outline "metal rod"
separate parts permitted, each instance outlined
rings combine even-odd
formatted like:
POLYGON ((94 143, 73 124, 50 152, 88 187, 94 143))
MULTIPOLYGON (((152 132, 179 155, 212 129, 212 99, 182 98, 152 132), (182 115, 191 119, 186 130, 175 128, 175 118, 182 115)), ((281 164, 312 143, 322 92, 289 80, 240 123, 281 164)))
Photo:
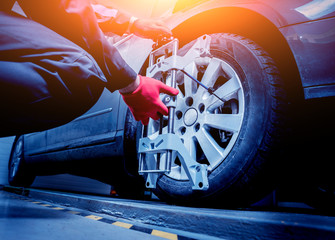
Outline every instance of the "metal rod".
MULTIPOLYGON (((175 108, 173 107, 169 107, 168 124, 168 133, 174 133, 174 124, 175 108)), ((171 170, 172 160, 172 151, 168 149, 167 154, 166 169, 171 170)), ((176 77, 177 71, 174 69, 172 69, 171 72, 171 87, 176 88, 176 77)), ((178 47, 178 41, 176 41, 173 43, 172 56, 176 56, 177 55, 178 47)), ((171 99, 171 101, 175 101, 176 99, 176 97, 174 95, 171 99)))
MULTIPOLYGON (((143 172, 145 166, 144 165, 146 154, 142 153, 141 153, 139 157, 140 158, 139 167, 139 173, 143 172)), ((144 125, 142 131, 142 135, 143 137, 147 137, 148 132, 148 128, 147 125, 144 125)))
POLYGON ((185 71, 186 70, 181 69, 173 68, 173 70, 178 70, 185 74, 186 75, 194 81, 204 88, 212 95, 213 95, 221 101, 224 102, 219 96, 214 93, 213 89, 209 88, 203 84, 198 80, 185 71))
POLYGON ((139 171, 139 173, 165 173, 169 171, 164 170, 145 170, 143 171, 139 171))

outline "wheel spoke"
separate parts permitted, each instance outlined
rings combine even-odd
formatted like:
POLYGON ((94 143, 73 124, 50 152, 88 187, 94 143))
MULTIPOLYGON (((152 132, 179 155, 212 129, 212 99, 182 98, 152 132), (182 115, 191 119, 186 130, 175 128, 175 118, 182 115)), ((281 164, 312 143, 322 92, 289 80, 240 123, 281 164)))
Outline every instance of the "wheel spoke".
POLYGON ((188 151, 189 152, 191 157, 194 159, 196 159, 196 145, 193 138, 191 136, 189 137, 182 138, 184 139, 184 143, 185 147, 188 151))
MULTIPOLYGON (((221 70, 222 72, 221 66, 221 62, 219 59, 213 58, 208 65, 202 78, 201 83, 205 85, 207 87, 213 87, 220 74, 221 70)), ((197 93, 198 97, 202 98, 203 94, 207 91, 206 89, 200 86, 199 87, 197 93)))
MULTIPOLYGON (((241 88, 238 81, 238 77, 236 75, 234 76, 215 91, 214 93, 218 96, 224 101, 226 101, 230 100, 233 95, 241 88)), ((210 97, 205 100, 205 105, 207 105, 209 111, 213 110, 222 105, 222 101, 213 95, 210 96, 210 97)))
POLYGON ((177 96, 177 104, 179 104, 183 102, 184 102, 184 97, 182 91, 178 88, 180 87, 176 88, 179 90, 179 94, 177 96))
POLYGON ((178 85, 177 84, 176 89, 178 89, 179 93, 177 96, 177 101, 179 101, 183 99, 184 97, 184 96, 178 85))
MULTIPOLYGON (((185 147, 191 158, 202 162, 203 158, 206 157, 209 164, 209 169, 213 169, 220 164, 229 153, 237 138, 243 121, 244 99, 241 82, 237 73, 230 63, 215 57, 207 57, 203 58, 197 58, 191 63, 186 66, 184 70, 193 77, 197 79, 208 88, 214 89, 215 93, 220 99, 215 96, 210 94, 206 89, 200 86, 188 76, 178 72, 178 80, 180 93, 177 98, 177 103, 174 124, 174 129, 176 133, 182 140, 185 147), (185 115, 191 107, 197 111, 197 115, 194 119, 193 125, 188 124, 189 115, 185 115), (202 78, 198 77, 202 74, 202 78)), ((187 175, 184 169, 174 156, 171 171, 168 176, 177 180, 184 180, 188 179, 187 175)), ((158 124, 153 124, 150 129, 153 134, 149 137, 153 138, 158 136, 158 124)), ((168 132, 165 126, 163 133, 168 132)))
POLYGON ((217 129, 235 133, 238 132, 241 126, 242 122, 242 115, 240 114, 207 114, 205 118, 204 124, 210 127, 217 129))
POLYGON ((13 178, 16 174, 17 170, 17 165, 16 165, 12 167, 11 170, 11 175, 13 178))
POLYGON ((203 128, 195 135, 198 141, 198 142, 207 159, 211 166, 212 165, 213 165, 219 161, 223 158, 223 153, 224 149, 220 147, 212 136, 203 128))
POLYGON ((15 152, 18 156, 21 155, 22 149, 22 142, 20 141, 18 141, 16 147, 15 148, 15 152))
POLYGON ((10 173, 12 177, 14 177, 18 169, 18 166, 21 160, 20 156, 15 154, 14 153, 13 159, 11 163, 10 173))
MULTIPOLYGON (((185 75, 184 78, 184 79, 185 97, 192 96, 196 91, 197 85, 192 79, 185 75)), ((193 77, 196 78, 198 73, 195 63, 193 63, 186 66, 184 70, 193 77)))

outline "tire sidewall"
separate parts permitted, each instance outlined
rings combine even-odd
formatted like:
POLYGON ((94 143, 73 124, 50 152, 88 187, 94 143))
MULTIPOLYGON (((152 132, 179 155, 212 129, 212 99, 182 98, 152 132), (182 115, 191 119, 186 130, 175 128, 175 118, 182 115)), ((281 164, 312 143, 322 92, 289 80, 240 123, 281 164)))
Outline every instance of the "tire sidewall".
POLYGON ((217 34, 212 35, 211 48, 211 52, 214 56, 224 60, 232 66, 239 76, 241 81, 245 101, 243 122, 237 139, 232 149, 224 161, 218 166, 210 172, 208 177, 210 188, 206 191, 192 191, 191 184, 189 181, 179 181, 172 179, 165 175, 161 176, 157 182, 158 188, 156 194, 165 198, 170 198, 171 196, 176 199, 182 199, 186 201, 196 198, 208 197, 218 192, 222 193, 229 190, 233 186, 241 179, 251 164, 261 164, 256 162, 255 156, 262 143, 263 138, 266 131, 266 126, 268 121, 269 109, 271 100, 268 96, 269 91, 267 75, 264 74, 260 60, 250 48, 236 37, 226 34, 217 34))

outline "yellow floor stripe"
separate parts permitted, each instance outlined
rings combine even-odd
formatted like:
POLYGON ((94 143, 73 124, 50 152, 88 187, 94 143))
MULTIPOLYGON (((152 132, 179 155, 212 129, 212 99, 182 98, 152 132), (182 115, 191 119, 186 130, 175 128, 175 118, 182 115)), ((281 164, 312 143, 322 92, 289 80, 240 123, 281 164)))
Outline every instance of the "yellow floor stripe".
MULTIPOLYGON (((173 240, 178 240, 178 235, 162 231, 156 230, 152 230, 151 235, 157 236, 168 239, 173 240)), ((129 229, 130 228, 134 225, 122 222, 114 222, 113 225, 129 229)), ((28 199, 23 199, 21 200, 27 201, 38 204, 41 206, 43 206, 48 207, 53 205, 45 204, 40 204, 42 202, 35 201, 28 199)), ((94 220, 99 220, 103 218, 104 217, 101 217, 93 215, 85 216, 85 217, 94 220)), ((64 210, 64 208, 58 207, 54 207, 51 209, 58 210, 64 210)), ((73 211, 68 211, 68 213, 74 214, 78 214, 81 212, 73 211)))
POLYGON ((120 222, 115 222, 112 224, 118 226, 129 229, 130 228, 134 225, 126 223, 120 222))
POLYGON ((73 211, 68 211, 68 213, 75 214, 79 214, 81 212, 73 211))
POLYGON ((151 234, 157 236, 168 239, 174 240, 178 240, 178 236, 175 234, 165 232, 157 230, 153 230, 151 234))
POLYGON ((95 220, 99 220, 103 218, 98 216, 92 215, 88 215, 90 216, 84 216, 87 218, 95 220))
POLYGON ((64 208, 56 207, 55 207, 51 209, 58 210, 64 210, 64 208))

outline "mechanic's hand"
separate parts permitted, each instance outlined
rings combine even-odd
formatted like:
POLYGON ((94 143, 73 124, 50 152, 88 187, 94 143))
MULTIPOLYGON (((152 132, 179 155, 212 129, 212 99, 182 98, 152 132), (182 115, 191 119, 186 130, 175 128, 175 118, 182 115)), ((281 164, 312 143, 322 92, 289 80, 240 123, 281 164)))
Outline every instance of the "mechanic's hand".
POLYGON ((130 29, 130 32, 133 33, 138 36, 146 38, 150 38, 154 40, 165 37, 169 37, 173 36, 171 31, 166 25, 163 21, 159 20, 147 19, 136 19, 130 29))
POLYGON ((132 113, 136 121, 141 121, 143 125, 147 125, 149 121, 149 117, 157 121, 160 117, 160 115, 168 115, 168 109, 163 102, 159 99, 159 94, 163 93, 175 96, 180 92, 177 89, 170 87, 159 81, 155 79, 139 75, 140 81, 139 85, 136 90, 131 93, 124 93, 120 92, 125 102, 128 106, 132 113))

